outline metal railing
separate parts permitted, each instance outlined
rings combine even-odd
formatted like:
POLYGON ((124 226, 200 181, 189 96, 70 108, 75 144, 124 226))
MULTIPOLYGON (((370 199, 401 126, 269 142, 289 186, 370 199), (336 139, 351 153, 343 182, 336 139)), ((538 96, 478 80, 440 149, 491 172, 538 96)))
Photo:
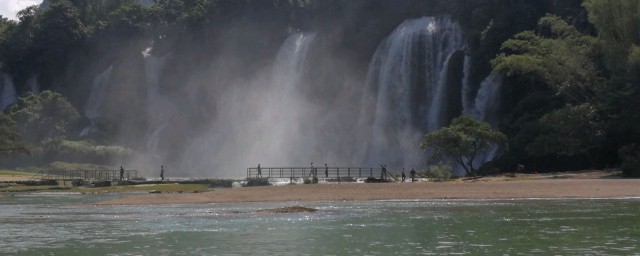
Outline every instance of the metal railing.
MULTIPOLYGON (((247 177, 250 178, 254 177, 273 178, 309 178, 313 177, 330 179, 353 178, 367 178, 371 177, 376 178, 382 177, 382 168, 352 167, 313 167, 315 168, 307 167, 260 167, 262 168, 253 167, 251 168, 247 168, 247 177)), ((391 174, 387 169, 387 178, 394 179, 391 174)))
MULTIPOLYGON (((120 170, 45 170, 37 173, 37 174, 30 178, 30 180, 39 180, 37 179, 46 180, 82 180, 105 181, 113 181, 120 180, 120 170)), ((129 179, 138 177, 137 174, 137 170, 123 170, 123 179, 127 180, 129 179)))

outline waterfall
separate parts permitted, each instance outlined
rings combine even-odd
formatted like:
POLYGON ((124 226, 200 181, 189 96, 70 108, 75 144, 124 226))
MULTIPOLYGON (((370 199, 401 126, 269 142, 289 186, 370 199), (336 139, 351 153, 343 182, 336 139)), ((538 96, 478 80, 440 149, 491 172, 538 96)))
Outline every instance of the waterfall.
MULTIPOLYGON (((498 123, 498 119, 497 114, 499 110, 500 100, 500 90, 502 86, 503 78, 501 74, 492 73, 481 82, 472 110, 468 112, 478 120, 486 122, 495 127, 498 123)), ((499 148, 495 146, 477 156, 474 162, 474 166, 480 166, 485 163, 494 159, 498 152, 499 148)))
MULTIPOLYGON (((272 81, 269 90, 265 95, 267 96, 262 115, 263 120, 276 126, 270 130, 270 134, 266 137, 264 143, 273 150, 288 154, 291 158, 295 154, 300 152, 292 149, 294 144, 302 142, 301 133, 301 126, 305 119, 304 113, 306 101, 299 88, 305 67, 305 63, 310 46, 315 38, 315 34, 311 33, 296 33, 289 36, 281 46, 275 60, 272 73, 272 81), (292 141, 298 141, 293 144, 292 141)), ((280 157, 281 161, 291 162, 280 157)))
POLYGON ((484 121, 489 123, 495 126, 497 122, 495 114, 498 112, 499 102, 500 97, 499 93, 502 83, 503 75, 492 73, 481 82, 475 101, 473 111, 469 113, 478 120, 484 121))
POLYGON ((16 95, 15 87, 11 78, 9 75, 2 73, 3 83, 2 90, 0 96, 0 107, 1 107, 0 111, 4 111, 7 107, 15 102, 17 98, 16 95))
POLYGON ((379 46, 370 65, 367 81, 369 87, 377 93, 375 112, 369 158, 369 163, 388 163, 397 166, 414 167, 423 166, 426 158, 419 148, 419 141, 425 132, 436 130, 444 124, 443 111, 447 103, 444 101, 447 91, 447 75, 449 60, 455 53, 466 49, 466 43, 463 37, 461 28, 448 17, 423 17, 423 18, 405 21, 379 46))
POLYGON ((472 63, 471 62, 471 56, 465 53, 463 68, 464 77, 463 78, 463 86, 461 91, 462 95, 461 99, 462 99, 463 114, 471 114, 471 111, 473 103, 474 102, 470 94, 472 89, 470 83, 470 75, 472 63))
POLYGON ((143 56, 147 90, 147 111, 149 118, 149 129, 146 147, 148 151, 154 158, 159 159, 161 157, 158 151, 159 147, 158 146, 162 132, 168 124, 170 118, 175 112, 175 107, 172 102, 160 93, 159 88, 159 81, 165 64, 172 54, 168 53, 160 57, 155 56, 151 54, 153 49, 151 46, 140 52, 143 56))
POLYGON ((185 151, 185 157, 182 161, 182 168, 198 173, 203 173, 213 170, 227 172, 244 169, 260 163, 264 166, 296 166, 308 164, 315 151, 307 140, 315 139, 308 128, 315 120, 310 112, 309 100, 302 91, 303 78, 308 66, 307 59, 315 38, 314 33, 293 33, 281 45, 272 64, 257 76, 247 81, 232 80, 229 85, 211 84, 218 89, 211 100, 216 102, 214 116, 210 128, 206 133, 194 138, 185 151))
POLYGON ((98 118, 102 115, 105 90, 110 86, 113 68, 113 64, 111 66, 101 73, 96 76, 93 81, 92 88, 86 103, 84 110, 85 115, 90 122, 90 125, 84 128, 80 134, 80 138, 86 136, 98 131, 97 124, 98 118))

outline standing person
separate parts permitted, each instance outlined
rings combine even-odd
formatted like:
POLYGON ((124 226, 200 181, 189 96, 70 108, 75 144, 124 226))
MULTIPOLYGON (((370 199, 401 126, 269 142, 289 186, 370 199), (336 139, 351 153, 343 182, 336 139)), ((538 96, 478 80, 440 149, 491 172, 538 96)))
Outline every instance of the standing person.
POLYGON ((386 163, 384 166, 384 170, 385 180, 387 180, 389 175, 388 172, 386 163))
POLYGON ((161 181, 165 180, 164 179, 164 168, 165 167, 161 166, 161 174, 160 172, 161 181))
POLYGON ((415 175, 416 173, 414 169, 412 167, 412 171, 411 169, 410 174, 410 175, 413 183, 415 180, 415 175))
POLYGON ((328 178, 328 167, 326 163, 325 164, 325 177, 328 178))
POLYGON ((387 176, 387 172, 386 165, 381 165, 381 178, 379 179, 384 180, 386 180, 387 176))
POLYGON ((122 166, 120 168, 120 181, 124 180, 123 179, 124 174, 124 170, 122 166))
POLYGON ((402 182, 405 182, 406 177, 405 172, 405 168, 402 169, 401 178, 402 182))
POLYGON ((314 166, 312 161, 310 165, 310 170, 309 177, 316 177, 314 169, 316 168, 314 166))
POLYGON ((258 164, 257 169, 257 173, 256 177, 262 177, 261 168, 260 164, 258 164))

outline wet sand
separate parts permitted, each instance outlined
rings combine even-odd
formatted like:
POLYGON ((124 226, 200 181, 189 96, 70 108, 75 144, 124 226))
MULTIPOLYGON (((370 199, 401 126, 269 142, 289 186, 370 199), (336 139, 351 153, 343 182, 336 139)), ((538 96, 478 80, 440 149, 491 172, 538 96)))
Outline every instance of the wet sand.
POLYGON ((545 176, 516 177, 499 177, 442 182, 389 183, 379 184, 348 183, 338 184, 318 184, 250 187, 219 189, 202 193, 160 194, 136 195, 100 203, 98 205, 133 205, 178 204, 224 203, 259 202, 290 201, 317 201, 392 200, 396 199, 413 200, 442 199, 507 199, 530 198, 611 198, 640 197, 640 179, 605 178, 586 175, 586 176, 562 175, 553 177, 545 176))

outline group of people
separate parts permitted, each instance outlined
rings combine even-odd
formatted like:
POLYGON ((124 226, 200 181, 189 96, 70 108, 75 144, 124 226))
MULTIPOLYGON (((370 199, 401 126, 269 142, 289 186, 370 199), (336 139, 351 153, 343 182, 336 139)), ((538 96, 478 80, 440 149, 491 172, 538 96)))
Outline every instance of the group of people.
MULTIPOLYGON (((388 178, 387 165, 385 164, 386 165, 381 165, 381 178, 382 180, 386 180, 388 178)), ((416 175, 416 171, 412 168, 410 172, 411 182, 413 182, 417 179, 415 179, 416 175)), ((403 168, 401 174, 401 182, 405 182, 406 179, 405 168, 403 168)))
MULTIPOLYGON (((416 175, 416 171, 412 168, 410 172, 411 180, 411 182, 414 182, 415 180, 416 175)), ((405 182, 406 178, 405 172, 405 168, 404 167, 401 174, 401 178, 402 182, 405 182)))

